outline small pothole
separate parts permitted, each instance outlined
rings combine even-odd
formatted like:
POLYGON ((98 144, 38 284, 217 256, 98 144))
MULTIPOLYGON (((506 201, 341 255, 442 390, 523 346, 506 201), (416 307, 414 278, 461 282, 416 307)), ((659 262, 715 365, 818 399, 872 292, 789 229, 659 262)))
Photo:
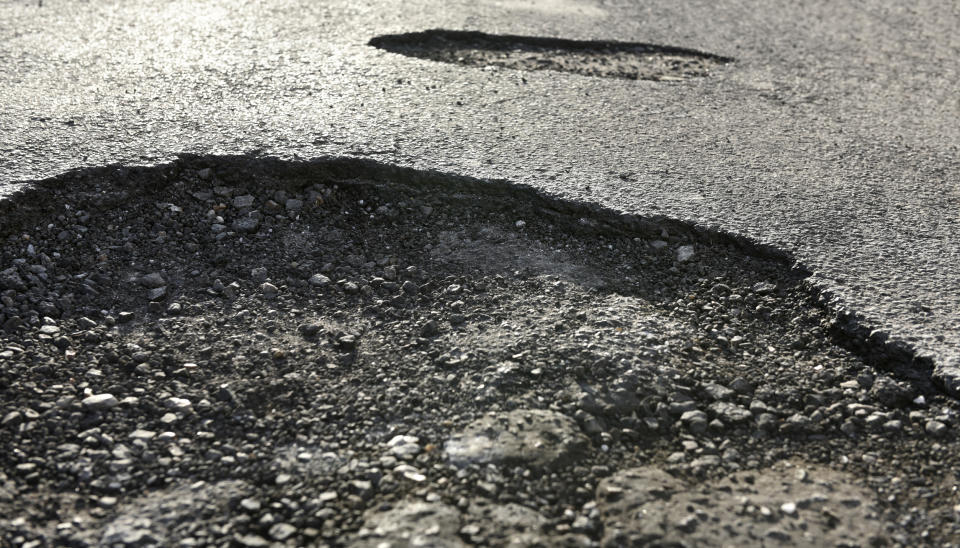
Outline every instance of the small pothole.
POLYGON ((572 73, 588 76, 637 80, 674 81, 707 76, 720 66, 732 62, 732 58, 684 48, 641 43, 610 41, 587 41, 542 37, 486 34, 481 32, 434 29, 420 32, 378 36, 368 42, 371 46, 408 56, 474 67, 498 67, 528 71, 548 70, 572 73))
POLYGON ((646 538, 650 524, 632 518, 617 488, 628 483, 639 498, 662 487, 643 478, 673 478, 672 504, 688 512, 656 519, 668 539, 697 536, 762 534, 803 544, 804 531, 830 530, 839 542, 884 532, 905 539, 954 534, 952 491, 938 479, 960 463, 950 426, 957 423, 957 404, 922 383, 892 377, 845 348, 835 317, 814 302, 799 270, 745 242, 673 221, 637 218, 546 197, 530 189, 347 159, 304 162, 204 156, 152 168, 106 168, 62 176, 0 205, 0 459, 0 515, 19 517, 0 524, 4 540, 53 544, 262 544, 266 543, 378 545, 412 535, 446 535, 438 543, 502 544, 517 534, 533 544, 594 543, 646 538), (757 503, 699 504, 723 497, 730 480, 757 503), (913 514, 910 523, 900 520, 903 506, 947 509, 913 514))

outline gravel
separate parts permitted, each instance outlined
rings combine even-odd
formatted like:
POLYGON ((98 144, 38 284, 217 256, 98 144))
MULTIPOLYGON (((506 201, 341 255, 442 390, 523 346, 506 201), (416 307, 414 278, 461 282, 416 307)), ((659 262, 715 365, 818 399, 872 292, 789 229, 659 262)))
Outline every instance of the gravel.
POLYGON ((42 185, 43 200, 24 197, 0 217, 0 544, 13 546, 402 545, 617 545, 647 542, 723 545, 744 543, 938 545, 960 538, 953 478, 960 461, 955 431, 960 407, 920 373, 904 368, 858 338, 807 288, 803 273, 744 244, 673 223, 632 223, 614 214, 551 200, 508 185, 376 169, 363 162, 323 166, 203 159, 152 168, 92 171, 42 185), (685 246, 697 252, 678 262, 685 246))

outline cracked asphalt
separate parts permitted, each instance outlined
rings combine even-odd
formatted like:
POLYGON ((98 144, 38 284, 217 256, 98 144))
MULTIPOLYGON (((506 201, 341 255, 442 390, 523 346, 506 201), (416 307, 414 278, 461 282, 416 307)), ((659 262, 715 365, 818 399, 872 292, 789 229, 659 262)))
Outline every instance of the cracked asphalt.
POLYGON ((774 1, 758 6, 733 0, 684 2, 575 1, 414 1, 124 2, 46 0, 0 3, 0 195, 69 170, 111 164, 156 164, 186 153, 255 153, 292 159, 332 155, 366 157, 403 166, 524 183, 562 198, 593 202, 625 212, 681 219, 743 236, 788 251, 838 298, 838 308, 858 313, 865 323, 941 366, 960 366, 959 124, 960 6, 927 0, 900 7, 873 0, 856 3, 774 1), (644 42, 695 49, 737 59, 706 77, 679 82, 625 81, 545 71, 484 70, 405 57, 366 45, 374 36, 433 28, 477 30, 492 33, 644 42))

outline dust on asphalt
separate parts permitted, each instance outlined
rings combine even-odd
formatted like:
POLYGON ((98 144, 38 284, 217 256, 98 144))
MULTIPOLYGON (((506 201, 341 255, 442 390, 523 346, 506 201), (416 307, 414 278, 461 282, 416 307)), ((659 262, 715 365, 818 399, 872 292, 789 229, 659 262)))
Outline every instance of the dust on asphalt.
POLYGON ((683 542, 701 545, 902 545, 956 543, 957 404, 922 379, 902 379, 865 362, 804 282, 805 273, 743 245, 671 223, 630 226, 611 214, 549 199, 521 188, 345 162, 307 164, 193 159, 154 168, 93 170, 41 183, 6 205, 0 225, 0 418, 0 535, 12 546, 290 545, 609 545, 683 542))

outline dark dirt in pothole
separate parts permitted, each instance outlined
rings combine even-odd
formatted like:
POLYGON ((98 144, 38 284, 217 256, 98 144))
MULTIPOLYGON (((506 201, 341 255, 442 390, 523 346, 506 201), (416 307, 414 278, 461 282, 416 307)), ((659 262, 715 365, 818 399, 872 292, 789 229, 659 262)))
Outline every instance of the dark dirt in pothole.
POLYGON ((665 543, 771 545, 904 545, 956 542, 957 404, 920 379, 908 380, 874 368, 851 351, 836 318, 818 305, 800 272, 739 242, 666 221, 659 224, 549 199, 525 189, 347 160, 301 163, 238 158, 194 158, 155 168, 94 170, 45 182, 5 205, 0 226, 0 444, 0 539, 15 546, 282 545, 610 545, 665 543))
POLYGON ((678 81, 694 77, 708 76, 711 71, 734 60, 729 58, 688 49, 639 43, 604 41, 581 41, 551 38, 507 35, 493 35, 480 32, 435 30, 420 32, 380 36, 370 40, 369 45, 399 54, 436 61, 476 67, 497 67, 529 71, 546 70, 573 73, 588 76, 637 80, 678 81))

